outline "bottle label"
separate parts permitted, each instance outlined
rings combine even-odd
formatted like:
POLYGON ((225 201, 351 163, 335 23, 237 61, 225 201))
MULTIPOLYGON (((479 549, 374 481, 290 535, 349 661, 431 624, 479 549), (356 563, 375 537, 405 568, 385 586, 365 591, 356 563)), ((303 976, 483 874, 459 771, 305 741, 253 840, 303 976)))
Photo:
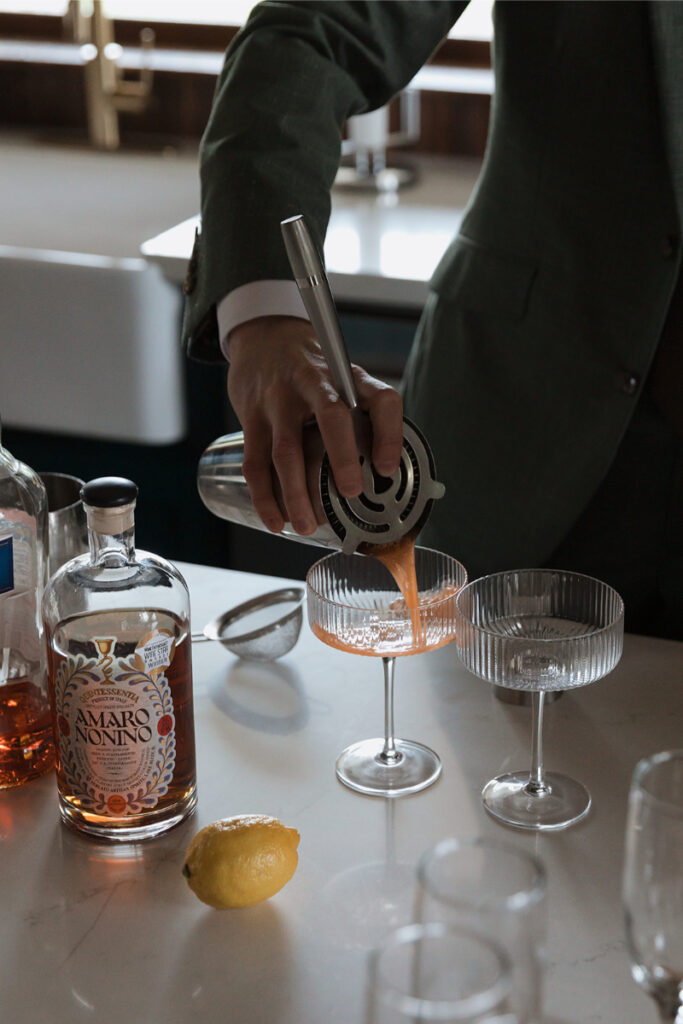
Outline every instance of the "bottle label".
POLYGON ((14 588, 14 574, 13 541, 12 536, 0 537, 0 594, 5 594, 11 592, 14 588))
POLYGON ((173 777, 176 753, 174 708, 169 684, 165 674, 175 655, 175 637, 163 628, 141 638, 132 656, 115 657, 116 637, 92 637, 99 657, 69 656, 60 663, 55 680, 55 697, 61 767, 73 796, 79 798, 83 810, 117 818, 137 814, 153 809, 167 792, 173 777))
POLYGON ((39 662, 41 657, 41 640, 38 614, 40 585, 37 537, 35 519, 27 513, 12 509, 0 509, 0 648, 12 650, 27 663, 39 662))

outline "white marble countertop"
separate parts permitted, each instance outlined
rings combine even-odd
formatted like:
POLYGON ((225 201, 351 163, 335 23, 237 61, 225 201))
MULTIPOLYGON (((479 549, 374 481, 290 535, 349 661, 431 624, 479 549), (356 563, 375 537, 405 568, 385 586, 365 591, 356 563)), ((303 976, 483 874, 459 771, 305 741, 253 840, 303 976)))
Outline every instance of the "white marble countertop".
POLYGON ((200 191, 197 145, 181 149, 146 150, 129 148, 112 151, 99 150, 82 142, 32 133, 0 130, 0 158, 5 186, 0 192, 0 246, 26 253, 78 253, 85 257, 108 257, 112 260, 139 259, 141 243, 175 221, 189 216, 198 208, 200 191))
MULTIPOLYGON (((640 1024, 655 1019, 654 1009, 632 981, 623 936, 619 891, 626 801, 631 770, 640 756, 680 744, 683 719, 680 696, 683 645, 628 635, 622 661, 607 679, 551 703, 546 714, 546 764, 578 776, 591 790, 595 804, 586 821, 565 832, 537 836, 501 827, 486 815, 478 798, 483 782, 501 770, 529 764, 530 710, 495 701, 488 686, 460 666, 454 645, 397 663, 396 731, 432 745, 444 760, 443 776, 431 789, 396 801, 365 797, 345 789, 334 777, 334 759, 347 743, 381 733, 383 692, 379 662, 333 651, 314 638, 305 624, 297 647, 278 663, 258 666, 241 662, 215 644, 194 647, 199 803, 195 816, 162 838, 135 846, 109 847, 69 832, 59 822, 53 776, 0 793, 0 834, 2 841, 1 987, 4 1019, 19 1024, 97 1022, 101 1024, 214 1024, 361 1024, 367 953, 386 929, 408 913, 415 862, 426 848, 447 835, 500 836, 543 857, 549 874, 549 967, 547 973, 547 1022, 567 1024, 640 1024), (194 898, 181 874, 184 850, 195 831, 217 818, 242 813, 271 813, 301 832, 299 867, 292 881, 269 902, 239 911, 213 911, 194 898)), ((195 629, 234 603, 281 584, 271 578, 181 564, 190 587, 195 629)))
MULTIPOLYGON (((427 283, 442 254, 460 226, 465 207, 480 170, 479 160, 429 157, 402 157, 404 163, 413 163, 418 173, 416 183, 393 193, 377 194, 334 189, 332 195, 332 211, 325 244, 325 261, 331 288, 337 301, 415 311, 420 310, 428 295, 427 283)), ((143 243, 141 253, 148 261, 159 266, 168 280, 179 283, 184 279, 199 219, 194 215, 143 243)))

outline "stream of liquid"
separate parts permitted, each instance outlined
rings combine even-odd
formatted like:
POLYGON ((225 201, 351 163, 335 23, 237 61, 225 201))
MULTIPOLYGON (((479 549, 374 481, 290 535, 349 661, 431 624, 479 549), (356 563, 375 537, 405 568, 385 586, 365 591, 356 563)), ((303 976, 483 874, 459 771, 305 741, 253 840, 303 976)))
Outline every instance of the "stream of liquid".
POLYGON ((408 535, 394 544, 383 546, 379 546, 373 554, 390 572, 403 597, 406 606, 410 614, 413 638, 414 643, 419 646, 422 635, 419 594, 415 562, 415 540, 413 536, 408 535))
POLYGON ((311 629, 324 642, 342 651, 377 656, 396 656, 421 653, 447 644, 454 638, 454 615, 453 602, 447 599, 456 595, 458 588, 454 585, 443 586, 420 598, 415 563, 415 538, 408 535, 393 545, 378 546, 368 557, 375 557, 388 569, 402 595, 389 605, 387 616, 375 614, 370 608, 362 623, 344 624, 333 633, 314 622, 311 629))

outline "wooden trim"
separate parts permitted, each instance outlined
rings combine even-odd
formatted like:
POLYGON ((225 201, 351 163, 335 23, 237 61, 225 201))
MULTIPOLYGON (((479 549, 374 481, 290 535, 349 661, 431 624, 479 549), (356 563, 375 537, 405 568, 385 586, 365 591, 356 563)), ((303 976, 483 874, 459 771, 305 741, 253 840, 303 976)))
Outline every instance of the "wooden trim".
MULTIPOLYGON (((87 136, 83 74, 80 66, 3 60, 0 64, 0 127, 65 132, 83 139, 87 136)), ((202 134, 210 112, 215 87, 214 75, 187 71, 155 71, 152 102, 145 112, 139 115, 121 114, 120 121, 123 144, 144 144, 145 138, 154 146, 166 141, 198 139, 202 134)), ((418 152, 483 156, 486 140, 490 103, 489 95, 424 90, 421 95, 421 137, 414 149, 418 152)), ((158 49, 222 52, 237 32, 236 27, 116 21, 116 38, 123 45, 135 47, 142 27, 154 27, 158 49)), ((60 17, 0 14, 0 38, 58 43, 65 39, 63 21, 60 17)), ((446 40, 429 63, 474 68, 490 66, 490 48, 488 43, 466 40, 446 40)))
MULTIPOLYGON (((115 39, 122 45, 137 45, 140 33, 145 28, 153 29, 158 47, 174 49, 206 50, 222 52, 238 32, 238 26, 185 23, 155 22, 117 19, 114 23, 115 39)), ((58 16, 24 14, 0 12, 0 38, 15 39, 49 40, 57 41, 66 39, 63 18, 58 16)), ((446 39, 431 58, 430 63, 450 66, 477 67, 491 67, 490 45, 487 41, 446 39)))
POLYGON ((450 66, 491 68, 491 45, 488 41, 448 38, 442 42, 430 60, 430 64, 450 66))
POLYGON ((123 45, 138 45, 141 31, 149 27, 155 32, 155 44, 162 48, 200 50, 223 52, 238 32, 237 26, 184 23, 150 22, 127 20, 114 20, 114 30, 116 41, 123 45))
POLYGON ((63 20, 60 16, 26 14, 2 12, 0 16, 0 37, 7 39, 27 39, 45 41, 64 40, 64 31, 63 20))
MULTIPOLYGON (((115 39, 122 45, 138 45, 141 30, 151 27, 155 33, 156 44, 161 47, 173 49, 209 50, 222 52, 238 31, 238 26, 157 22, 116 19, 114 23, 115 39)), ((0 38, 48 41, 69 41, 63 18, 59 16, 23 14, 0 12, 0 38)))

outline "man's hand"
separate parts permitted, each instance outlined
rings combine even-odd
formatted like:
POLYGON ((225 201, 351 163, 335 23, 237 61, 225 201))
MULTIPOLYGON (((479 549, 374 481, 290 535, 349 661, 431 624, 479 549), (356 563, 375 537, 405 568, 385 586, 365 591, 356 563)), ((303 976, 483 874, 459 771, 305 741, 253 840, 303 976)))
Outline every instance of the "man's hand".
MULTIPOLYGON (((244 473, 256 511, 270 531, 280 532, 285 522, 273 490, 273 466, 279 480, 287 518, 297 532, 304 535, 313 533, 317 525, 306 477, 301 431, 306 422, 316 419, 340 495, 351 499, 361 493, 363 485, 351 414, 331 382, 329 371, 310 324, 302 319, 287 317, 263 317, 244 323, 230 332, 229 398, 243 428, 245 439, 244 473)), ((373 432, 372 461, 378 473, 389 477, 399 466, 402 444, 402 400, 397 391, 354 365, 353 370, 361 408, 369 413, 373 432)))

